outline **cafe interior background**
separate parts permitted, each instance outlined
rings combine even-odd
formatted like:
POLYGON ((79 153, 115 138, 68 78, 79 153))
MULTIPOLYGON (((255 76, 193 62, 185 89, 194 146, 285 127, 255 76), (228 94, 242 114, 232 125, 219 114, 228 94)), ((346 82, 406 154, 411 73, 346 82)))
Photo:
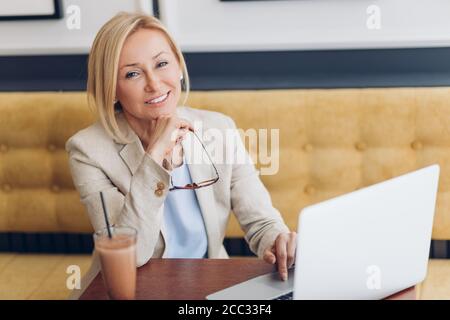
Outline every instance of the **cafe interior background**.
MULTIPOLYGON (((85 100, 87 55, 95 34, 103 23, 120 11, 140 11, 159 17, 182 47, 190 73, 192 91, 189 106, 220 111, 233 117, 241 128, 280 128, 280 167, 277 174, 261 177, 291 229, 296 230, 297 215, 302 207, 372 184, 432 163, 441 164, 441 176, 427 278, 418 287, 418 299, 450 299, 450 120, 450 2, 446 0, 274 0, 258 1, 184 0, 14 0, 0 5, 0 299, 64 299, 70 294, 66 281, 78 265, 81 275, 88 270, 93 246, 92 229, 71 180, 64 145, 67 138, 93 121, 85 100), (383 161, 372 155, 381 152, 383 161)), ((230 256, 252 256, 236 221, 231 219, 224 242, 230 256)))

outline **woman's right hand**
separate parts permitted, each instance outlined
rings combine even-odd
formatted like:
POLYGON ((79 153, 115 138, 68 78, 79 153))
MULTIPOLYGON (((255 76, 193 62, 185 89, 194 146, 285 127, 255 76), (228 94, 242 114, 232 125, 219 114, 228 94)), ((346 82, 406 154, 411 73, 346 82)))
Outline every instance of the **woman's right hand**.
POLYGON ((162 166, 164 159, 170 158, 175 145, 180 142, 188 131, 193 131, 193 127, 189 122, 174 115, 172 116, 164 115, 150 121, 149 126, 145 134, 147 147, 146 146, 146 151, 156 162, 162 166))

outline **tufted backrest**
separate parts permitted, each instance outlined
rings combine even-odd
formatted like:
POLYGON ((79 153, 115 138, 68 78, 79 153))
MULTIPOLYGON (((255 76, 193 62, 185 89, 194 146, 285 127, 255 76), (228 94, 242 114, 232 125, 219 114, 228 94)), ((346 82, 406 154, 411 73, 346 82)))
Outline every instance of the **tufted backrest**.
POLYGON ((73 184, 68 165, 68 158, 64 148, 66 140, 74 133, 93 122, 94 118, 87 106, 85 93, 0 93, 0 231, 25 232, 91 232, 92 228, 73 184))
MULTIPOLYGON (((288 90, 191 92, 188 105, 199 108, 219 111, 232 117, 241 129, 279 129, 279 169, 276 175, 265 175, 261 178, 271 194, 274 203, 292 229, 296 228, 298 211, 305 206, 376 183, 433 163, 440 163, 441 171, 437 208, 433 232, 433 239, 450 239, 450 88, 384 88, 374 89, 288 90)), ((93 117, 87 106, 84 93, 1 93, 0 101, 0 231, 46 231, 91 232, 91 227, 72 184, 64 147, 66 139, 80 129, 92 123, 93 117)), ((243 235, 233 218, 227 232, 228 237, 243 235)))

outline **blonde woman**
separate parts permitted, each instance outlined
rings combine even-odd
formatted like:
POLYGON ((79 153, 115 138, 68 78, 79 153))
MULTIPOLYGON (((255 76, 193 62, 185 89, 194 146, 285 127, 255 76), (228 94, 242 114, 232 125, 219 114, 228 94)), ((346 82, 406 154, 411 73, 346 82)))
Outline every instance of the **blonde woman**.
MULTIPOLYGON (((228 258, 223 243, 229 213, 233 211, 245 233, 245 237, 252 251, 269 263, 276 264, 282 279, 287 279, 287 268, 293 264, 296 245, 296 234, 287 228, 277 210, 273 207, 268 193, 251 163, 188 163, 186 155, 194 153, 186 138, 195 136, 204 152, 208 152, 204 142, 196 133, 193 123, 201 123, 204 131, 211 127, 222 132, 236 127, 232 119, 222 114, 179 106, 184 104, 189 90, 189 78, 183 55, 171 36, 157 18, 140 14, 120 13, 107 22, 97 34, 89 56, 88 75, 88 101, 97 111, 100 121, 72 136, 66 144, 74 183, 86 208, 95 231, 106 227, 99 193, 103 193, 112 224, 134 227, 137 231, 137 265, 142 266, 152 258, 228 258), (183 90, 184 100, 180 104, 183 90)), ((98 271, 98 259, 95 254, 92 269, 82 281, 84 288, 98 271)), ((243 143, 238 143, 235 148, 224 147, 224 152, 246 153, 243 143)))

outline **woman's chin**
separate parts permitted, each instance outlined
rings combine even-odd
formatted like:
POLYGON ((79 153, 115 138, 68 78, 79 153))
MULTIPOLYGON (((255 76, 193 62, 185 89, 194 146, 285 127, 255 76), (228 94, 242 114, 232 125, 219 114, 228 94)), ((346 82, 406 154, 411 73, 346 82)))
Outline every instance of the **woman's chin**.
POLYGON ((148 110, 148 112, 146 112, 150 117, 151 119, 155 119, 161 116, 170 116, 175 114, 176 106, 172 106, 168 105, 166 106, 165 106, 148 110))

